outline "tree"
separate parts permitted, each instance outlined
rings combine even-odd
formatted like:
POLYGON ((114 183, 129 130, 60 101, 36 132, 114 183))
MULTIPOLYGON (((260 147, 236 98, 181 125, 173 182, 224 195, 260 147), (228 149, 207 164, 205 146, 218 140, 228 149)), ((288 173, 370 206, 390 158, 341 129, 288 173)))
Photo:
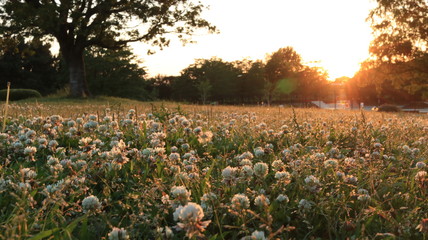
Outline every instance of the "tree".
POLYGON ((149 83, 145 79, 146 72, 143 68, 139 66, 135 55, 127 48, 115 50, 101 49, 94 47, 86 49, 85 56, 87 64, 87 76, 89 85, 88 86, 91 92, 96 95, 102 95, 122 97, 140 100, 145 100, 152 99, 153 96, 149 93, 150 89, 149 83))
POLYGON ((297 73, 302 71, 303 67, 301 57, 292 47, 286 47, 280 49, 269 56, 265 67, 266 81, 267 79, 266 90, 267 100, 269 106, 275 93, 289 94, 296 89, 297 82, 297 73))
POLYGON ((428 46, 428 2, 425 0, 377 0, 378 6, 371 11, 369 18, 371 22, 375 37, 371 44, 370 49, 371 56, 362 66, 361 71, 367 71, 373 68, 371 79, 378 81, 377 85, 388 85, 393 86, 398 89, 404 89, 410 94, 418 96, 424 99, 428 99, 428 56, 426 49, 428 46))
POLYGON ((209 96, 210 98, 210 93, 212 86, 209 81, 208 79, 204 79, 206 80, 199 81, 196 86, 198 90, 201 97, 202 103, 205 105, 208 98, 209 96))
POLYGON ((372 43, 371 52, 379 61, 388 62, 404 61, 415 56, 426 48, 428 43, 428 2, 425 0, 376 0, 378 4, 371 12, 369 16, 376 39, 372 43))
POLYGON ((194 86, 187 85, 187 89, 185 89, 186 95, 190 95, 194 91, 194 87, 196 87, 196 92, 200 93, 197 89, 201 82, 207 80, 211 86, 207 92, 213 100, 220 101, 227 101, 232 102, 236 100, 237 96, 237 82, 238 76, 242 73, 233 64, 214 57, 210 59, 197 59, 194 64, 191 65, 182 71, 181 77, 183 81, 194 86))
POLYGON ((253 103, 261 101, 263 97, 263 90, 265 86, 265 64, 260 60, 254 61, 246 59, 241 60, 233 62, 234 66, 240 71, 237 81, 237 94, 240 98, 240 102, 244 103, 247 102, 253 103))
POLYGON ((0 39, 0 73, 0 83, 2 83, 2 87, 6 87, 6 82, 11 82, 13 88, 25 88, 37 90, 42 94, 45 95, 55 92, 59 88, 58 63, 57 58, 53 57, 50 51, 50 45, 44 43, 39 39, 35 38, 30 41, 25 42, 24 38, 20 37, 14 38, 4 38, 0 39))
POLYGON ((200 28, 215 32, 215 27, 199 16, 205 7, 200 3, 187 0, 132 0, 54 0, 50 1, 44 0, 17 0, 9 1, 1 0, 0 5, 0 20, 1 32, 6 35, 19 33, 26 37, 34 36, 39 37, 45 36, 50 38, 54 38, 58 41, 62 55, 68 67, 71 95, 75 97, 90 95, 85 77, 84 50, 91 46, 112 49, 122 48, 129 42, 143 41, 162 48, 169 45, 170 33, 177 33, 182 42, 187 42, 196 29, 200 28))

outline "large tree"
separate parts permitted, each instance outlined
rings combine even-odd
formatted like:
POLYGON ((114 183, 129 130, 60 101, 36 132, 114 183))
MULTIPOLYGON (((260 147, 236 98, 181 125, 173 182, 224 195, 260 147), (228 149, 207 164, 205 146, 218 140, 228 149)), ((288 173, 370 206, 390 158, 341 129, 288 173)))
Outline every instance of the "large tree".
POLYGON ((378 4, 371 12, 369 18, 372 24, 373 32, 375 37, 371 44, 370 49, 371 56, 367 61, 363 63, 361 71, 367 71, 371 69, 370 80, 376 81, 378 86, 390 82, 390 85, 398 89, 403 89, 413 95, 428 99, 428 55, 427 51, 428 43, 428 0, 376 0, 378 4))
POLYGON ((58 41, 62 55, 68 67, 71 92, 72 96, 78 97, 89 95, 86 81, 83 54, 86 47, 95 46, 103 48, 115 49, 124 47, 130 42, 143 41, 162 48, 168 45, 172 33, 176 33, 179 38, 186 42, 196 29, 207 29, 214 32, 216 28, 199 16, 205 7, 199 2, 188 0, 63 0, 0 0, 0 26, 3 34, 20 34, 27 37, 35 36, 39 37, 44 36, 54 38, 58 41))
POLYGON ((267 82, 266 85, 266 92, 268 104, 269 106, 275 94, 288 94, 294 91, 297 86, 297 82, 298 74, 303 68, 301 56, 291 47, 280 48, 280 49, 269 56, 265 68, 265 74, 267 82))

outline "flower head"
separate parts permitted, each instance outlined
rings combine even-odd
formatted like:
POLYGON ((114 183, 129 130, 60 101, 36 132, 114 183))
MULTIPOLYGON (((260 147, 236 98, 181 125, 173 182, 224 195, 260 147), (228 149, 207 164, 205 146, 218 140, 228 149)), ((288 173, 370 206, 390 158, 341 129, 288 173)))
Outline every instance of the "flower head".
POLYGON ((186 236, 190 238, 194 236, 199 236, 199 237, 203 236, 202 233, 211 221, 210 220, 206 221, 202 221, 204 214, 203 210, 201 206, 190 201, 187 205, 178 207, 174 213, 174 219, 177 223, 176 230, 186 230, 186 236))

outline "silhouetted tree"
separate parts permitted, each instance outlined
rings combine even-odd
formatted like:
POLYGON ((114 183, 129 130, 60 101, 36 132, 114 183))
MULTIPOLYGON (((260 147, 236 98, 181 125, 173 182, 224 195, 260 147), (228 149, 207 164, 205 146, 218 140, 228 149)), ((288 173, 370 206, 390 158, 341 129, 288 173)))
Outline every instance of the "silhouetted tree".
POLYGON ((361 71, 367 71, 373 68, 371 80, 376 81, 385 88, 388 84, 396 89, 403 89, 409 94, 421 99, 428 99, 428 56, 426 52, 426 47, 428 43, 428 4, 426 0, 377 0, 378 6, 371 11, 370 18, 375 37, 371 44, 370 49, 371 56, 362 66, 361 71))
POLYGON ((110 50, 106 49, 100 49, 93 47, 87 49, 85 56, 87 64, 87 75, 89 86, 89 88, 93 94, 98 95, 114 96, 142 100, 152 99, 153 97, 150 92, 149 82, 146 81, 144 77, 146 73, 144 69, 137 64, 138 63, 136 58, 129 49, 110 50))
POLYGON ((275 93, 284 94, 289 94, 296 89, 297 81, 297 73, 301 71, 303 68, 301 57, 292 47, 279 48, 280 49, 269 56, 265 68, 265 74, 267 82, 266 87, 266 92, 268 104, 272 102, 275 93))
POLYGON ((177 36, 185 42, 189 41, 188 36, 192 35, 196 29, 204 28, 214 32, 214 27, 199 16, 205 7, 199 2, 180 0, 169 1, 161 0, 136 0, 132 1, 126 0, 80 0, 76 1, 64 0, 47 1, 43 0, 15 0, 13 1, 0 1, 0 21, 1 31, 4 35, 13 34, 20 34, 26 37, 31 36, 45 36, 57 39, 63 57, 68 67, 71 95, 77 97, 89 95, 85 74, 84 50, 91 46, 112 49, 122 48, 129 42, 143 41, 162 48, 168 45, 170 33, 177 33, 177 36))
POLYGON ((55 92, 60 86, 60 81, 58 81, 58 62, 56 58, 52 56, 50 49, 50 45, 42 42, 40 39, 35 38, 30 41, 26 42, 23 37, 19 37, 15 38, 0 38, 0 81, 1 85, 0 88, 6 87, 6 82, 11 82, 12 88, 25 88, 38 90, 41 94, 46 95, 55 92))

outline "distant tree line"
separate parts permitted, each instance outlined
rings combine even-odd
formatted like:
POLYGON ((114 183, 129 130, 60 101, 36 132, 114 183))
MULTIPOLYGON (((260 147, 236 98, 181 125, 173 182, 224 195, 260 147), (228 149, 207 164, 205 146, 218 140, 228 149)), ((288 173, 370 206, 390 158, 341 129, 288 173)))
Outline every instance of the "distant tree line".
MULTIPOLYGON (((342 77, 333 82, 327 81, 328 75, 323 69, 304 65, 300 56, 292 47, 285 47, 269 55, 264 61, 246 59, 230 62, 214 57, 210 59, 198 59, 183 70, 179 76, 159 76, 148 78, 145 70, 132 52, 127 48, 111 50, 92 47, 85 50, 86 73, 89 90, 96 96, 103 95, 130 98, 140 100, 162 100, 181 101, 205 104, 211 103, 228 104, 294 104, 298 103, 309 106, 311 101, 320 100, 331 102, 337 100, 338 92, 345 92, 346 98, 355 102, 364 102, 368 104, 398 103, 427 100, 426 82, 427 77, 424 73, 428 67, 428 59, 425 54, 406 62, 390 63, 367 68, 368 62, 363 63, 362 68, 353 78, 342 77)), ((25 88, 37 90, 45 96, 60 91, 67 90, 68 76, 68 69, 62 65, 61 55, 53 56, 50 50, 51 46, 37 38, 27 41, 22 38, 2 38, 0 42, 0 80, 3 89, 9 80, 14 88, 25 88)))

